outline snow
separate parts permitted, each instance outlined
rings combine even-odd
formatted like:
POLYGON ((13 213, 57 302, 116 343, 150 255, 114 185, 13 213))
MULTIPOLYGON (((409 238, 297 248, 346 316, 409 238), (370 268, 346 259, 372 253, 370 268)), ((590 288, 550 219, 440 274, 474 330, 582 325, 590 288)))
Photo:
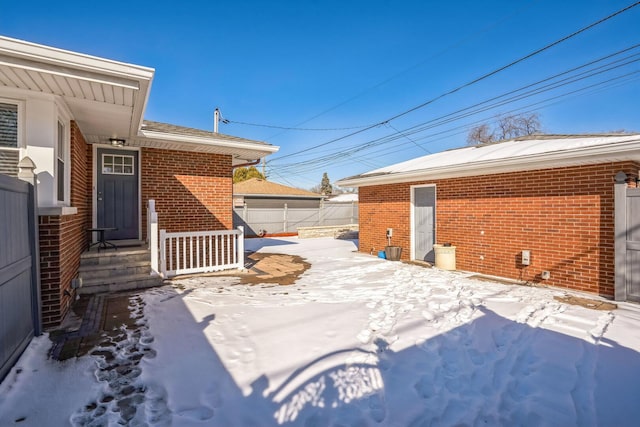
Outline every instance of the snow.
MULTIPOLYGON (((313 266, 293 285, 242 285, 236 277, 193 277, 141 293, 141 303, 133 303, 134 309, 143 311, 142 334, 129 333, 123 348, 146 346, 153 350, 151 357, 141 357, 135 384, 145 395, 129 425, 170 426, 372 426, 495 425, 556 426, 636 425, 640 412, 636 401, 640 391, 640 306, 626 303, 609 312, 568 305, 553 299, 566 293, 559 290, 511 285, 476 280, 466 273, 445 271, 385 260, 357 252, 354 242, 337 239, 247 239, 247 249, 303 256, 313 266)), ((0 388, 0 425, 23 425, 117 425, 117 413, 80 416, 85 406, 104 395, 106 386, 96 373, 101 359, 92 355, 63 363, 46 360, 47 337, 35 339, 0 388)))
POLYGON ((384 173, 402 173, 456 166, 460 167, 476 165, 484 163, 494 163, 500 161, 513 161, 519 159, 536 159, 543 155, 550 155, 556 153, 572 153, 577 156, 580 152, 599 147, 608 148, 611 153, 615 153, 619 146, 624 146, 634 143, 636 150, 638 145, 640 135, 635 134, 629 135, 607 136, 597 136, 589 137, 585 136, 531 139, 522 141, 514 140, 493 144, 468 147, 431 154, 371 171, 359 176, 364 177, 384 173))

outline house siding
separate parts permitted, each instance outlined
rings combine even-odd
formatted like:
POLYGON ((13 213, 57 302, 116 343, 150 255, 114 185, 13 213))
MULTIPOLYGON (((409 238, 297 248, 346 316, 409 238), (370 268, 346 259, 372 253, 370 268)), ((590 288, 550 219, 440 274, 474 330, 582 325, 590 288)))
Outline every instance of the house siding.
POLYGON ((374 254, 387 244, 385 233, 387 228, 394 228, 392 244, 403 247, 402 260, 410 259, 411 185, 436 184, 436 243, 450 242, 456 246, 457 269, 589 292, 611 297, 614 293, 614 198, 613 177, 620 169, 633 179, 638 176, 639 162, 620 162, 595 165, 385 185, 360 187, 360 251, 374 254), (531 250, 531 266, 521 266, 519 255, 522 250, 531 250), (539 275, 545 270, 551 272, 551 279, 543 281, 539 275))
POLYGON ((216 230, 233 229, 232 198, 232 157, 226 155, 143 148, 141 152, 141 185, 143 213, 142 223, 146 225, 146 205, 149 199, 155 199, 160 229, 164 229, 170 232, 216 230))
POLYGON ((71 280, 77 276, 80 260, 80 254, 86 249, 88 242, 88 236, 85 230, 89 227, 91 222, 90 199, 90 164, 88 160, 89 148, 76 123, 71 121, 71 139, 70 143, 71 151, 71 205, 77 209, 77 213, 70 215, 48 215, 39 217, 39 224, 43 322, 43 327, 48 328, 58 326, 68 311, 75 297, 75 292, 71 287, 71 280))

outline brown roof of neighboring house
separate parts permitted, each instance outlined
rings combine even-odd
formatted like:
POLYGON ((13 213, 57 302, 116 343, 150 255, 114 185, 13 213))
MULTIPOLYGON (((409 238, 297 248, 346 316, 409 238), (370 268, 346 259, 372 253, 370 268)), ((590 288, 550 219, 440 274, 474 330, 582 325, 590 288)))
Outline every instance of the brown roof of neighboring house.
POLYGON ((323 198, 324 196, 320 194, 305 190, 291 187, 271 182, 258 178, 251 178, 251 179, 233 184, 233 191, 234 195, 254 196, 264 196, 268 197, 283 196, 287 196, 303 198, 323 198))

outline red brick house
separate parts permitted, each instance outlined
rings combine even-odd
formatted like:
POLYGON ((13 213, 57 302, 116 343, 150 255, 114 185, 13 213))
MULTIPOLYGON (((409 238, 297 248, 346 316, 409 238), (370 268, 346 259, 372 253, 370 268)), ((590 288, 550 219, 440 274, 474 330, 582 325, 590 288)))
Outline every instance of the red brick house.
POLYGON ((151 68, 128 64, 8 38, 0 37, 0 173, 16 175, 18 162, 28 156, 35 164, 38 183, 38 199, 43 320, 45 327, 59 324, 75 297, 71 282, 78 274, 81 253, 86 250, 92 238, 86 229, 115 224, 116 230, 106 233, 109 240, 145 240, 147 200, 154 199, 160 228, 170 231, 225 230, 233 228, 232 193, 232 170, 236 166, 255 161, 277 151, 277 147, 260 142, 194 129, 143 120, 154 72, 151 68))
POLYGON ((614 176, 621 171, 627 175, 628 186, 636 186, 640 162, 640 135, 618 135, 542 135, 447 151, 411 160, 338 181, 339 186, 359 187, 360 215, 360 251, 373 254, 387 245, 386 230, 393 228, 392 245, 403 247, 402 259, 434 262, 434 244, 450 243, 456 247, 457 269, 531 282, 536 282, 613 297, 614 292, 614 176), (529 251, 530 265, 522 261, 522 251, 529 251))

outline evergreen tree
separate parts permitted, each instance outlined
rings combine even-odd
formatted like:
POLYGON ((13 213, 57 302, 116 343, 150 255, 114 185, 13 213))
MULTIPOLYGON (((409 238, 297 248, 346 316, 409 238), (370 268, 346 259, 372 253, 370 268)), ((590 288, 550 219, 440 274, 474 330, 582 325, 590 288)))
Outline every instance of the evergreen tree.
POLYGON ((333 190, 332 186, 329 179, 328 174, 324 171, 323 176, 321 181, 320 190, 321 194, 326 195, 331 195, 333 190))

